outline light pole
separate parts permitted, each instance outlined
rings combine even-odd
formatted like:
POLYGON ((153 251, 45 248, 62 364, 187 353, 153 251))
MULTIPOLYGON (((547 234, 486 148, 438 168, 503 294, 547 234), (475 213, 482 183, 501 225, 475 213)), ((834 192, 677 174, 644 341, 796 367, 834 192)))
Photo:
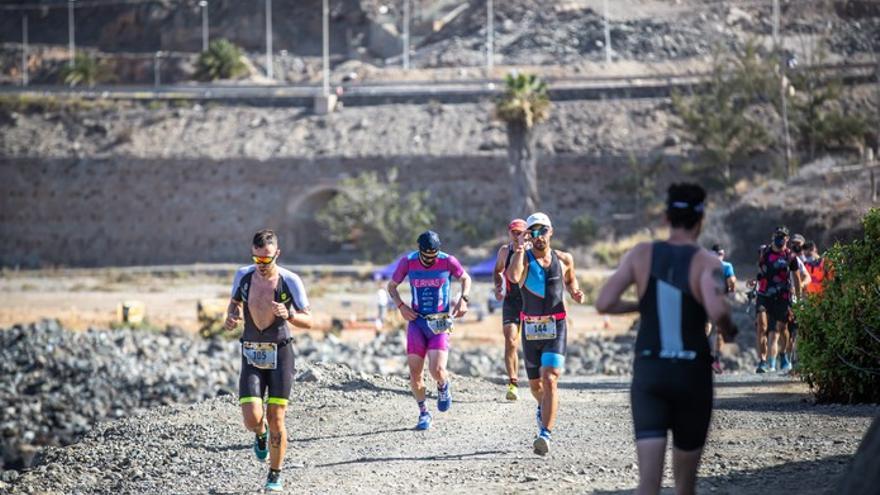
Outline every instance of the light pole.
POLYGON ((786 177, 789 178, 793 175, 792 164, 792 155, 787 106, 787 84, 786 70, 791 61, 779 51, 777 53, 779 57, 780 69, 780 87, 782 111, 783 130, 784 136, 785 151, 786 177))
POLYGON ((604 24, 605 52, 606 63, 610 64, 612 59, 611 54, 611 49, 610 28, 608 6, 608 0, 603 0, 604 17, 603 15, 604 24))
POLYGON ((200 0, 198 5, 201 7, 202 13, 202 50, 203 52, 208 50, 209 41, 208 24, 208 4, 207 0, 200 0))
POLYGON ((774 47, 774 49, 778 49, 779 43, 779 34, 780 12, 779 0, 773 0, 772 11, 772 40, 774 47))
POLYGON ((779 64, 780 90, 782 117, 784 144, 785 148, 784 153, 786 172, 786 178, 790 178, 793 173, 792 166, 792 155, 788 116, 787 102, 786 71, 790 61, 783 53, 781 48, 780 31, 780 11, 779 0, 773 0, 772 21, 772 34, 773 48, 779 64))
POLYGON ((28 16, 23 14, 22 21, 22 86, 27 86, 28 84, 28 16))
POLYGON ((493 0, 487 0, 487 68, 490 72, 494 66, 494 9, 493 0))
POLYGON ((410 67, 410 0, 404 0, 403 13, 403 68, 408 70, 410 67))
POLYGON ((330 92, 329 85, 329 0, 323 0, 323 50, 323 92, 324 96, 329 96, 330 92))
POLYGON ((161 57, 165 54, 160 50, 155 52, 154 61, 154 86, 158 88, 161 84, 160 74, 161 68, 160 63, 161 65, 161 57))
POLYGON ((273 79, 273 60, 272 37, 272 0, 266 0, 265 4, 266 16, 266 70, 267 78, 273 79))
POLYGON ((75 38, 74 15, 74 4, 75 0, 68 0, 68 18, 69 40, 69 64, 71 67, 74 65, 75 51, 75 38))

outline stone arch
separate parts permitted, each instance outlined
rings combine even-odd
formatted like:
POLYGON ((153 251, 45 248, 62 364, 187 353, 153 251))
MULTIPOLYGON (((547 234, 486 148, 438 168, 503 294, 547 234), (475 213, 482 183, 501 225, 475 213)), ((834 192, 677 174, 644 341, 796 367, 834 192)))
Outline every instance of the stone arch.
POLYGON ((318 222, 316 218, 319 211, 335 197, 343 191, 334 184, 321 184, 313 187, 290 201, 286 209, 286 217, 282 223, 284 227, 281 236, 282 246, 287 246, 297 260, 326 259, 339 252, 340 245, 331 240, 326 234, 326 230, 318 222))

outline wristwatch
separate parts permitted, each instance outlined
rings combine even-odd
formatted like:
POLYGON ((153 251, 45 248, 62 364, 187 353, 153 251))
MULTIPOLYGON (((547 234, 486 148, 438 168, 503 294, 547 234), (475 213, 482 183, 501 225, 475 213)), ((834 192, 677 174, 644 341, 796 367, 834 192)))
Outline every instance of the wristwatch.
POLYGON ((467 295, 462 295, 461 298, 463 300, 467 303, 469 303, 469 296, 467 295))

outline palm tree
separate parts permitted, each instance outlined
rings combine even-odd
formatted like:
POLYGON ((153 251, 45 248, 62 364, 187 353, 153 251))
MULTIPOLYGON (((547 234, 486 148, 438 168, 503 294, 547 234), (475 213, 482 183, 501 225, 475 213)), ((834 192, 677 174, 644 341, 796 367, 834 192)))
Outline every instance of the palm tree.
POLYGON ((61 72, 61 76, 64 83, 72 87, 82 85, 93 87, 100 82, 105 82, 114 78, 109 67, 103 63, 98 61, 95 57, 82 52, 76 54, 72 64, 64 67, 61 72))
POLYGON ((495 117, 507 123, 509 171, 513 179, 515 189, 511 204, 511 216, 516 217, 530 214, 536 210, 539 203, 537 181, 537 158, 535 154, 536 135, 533 127, 549 118, 550 102, 546 83, 534 75, 510 74, 505 77, 506 89, 504 95, 496 102, 495 117))
POLYGON ((202 81, 211 81, 219 79, 228 79, 238 77, 247 73, 247 67, 242 60, 243 52, 238 46, 225 39, 221 39, 211 42, 207 50, 202 52, 197 60, 195 78, 202 81))

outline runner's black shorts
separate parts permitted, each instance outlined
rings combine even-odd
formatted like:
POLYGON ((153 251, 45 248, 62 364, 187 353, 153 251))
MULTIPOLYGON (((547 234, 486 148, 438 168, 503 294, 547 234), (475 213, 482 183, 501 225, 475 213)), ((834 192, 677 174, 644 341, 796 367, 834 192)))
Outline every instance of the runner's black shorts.
POLYGON ((276 369, 260 369, 248 363, 246 358, 242 355, 239 385, 239 400, 240 404, 255 402, 287 406, 294 379, 295 370, 294 363, 294 354, 292 346, 288 344, 278 347, 276 369), (268 398, 264 398, 268 392, 268 398))
POLYGON ((763 312, 767 312, 768 324, 768 331, 776 331, 776 322, 788 322, 791 305, 790 301, 782 298, 769 297, 758 295, 756 301, 756 309, 758 313, 763 312))
POLYGON ((559 369, 563 369, 565 360, 567 335, 567 325, 565 319, 556 320, 556 338, 545 340, 526 340, 523 327, 521 331, 521 337, 525 368, 526 370, 528 379, 533 380, 540 378, 540 367, 550 367, 559 369))
POLYGON ((521 320, 520 317, 522 310, 522 296, 517 294, 513 296, 507 297, 503 300, 502 313, 503 325, 514 324, 519 325, 521 320))
POLYGON ((667 432, 671 429, 675 448, 685 451, 692 451, 702 447, 706 440, 711 418, 713 395, 712 371, 708 359, 700 359, 692 361, 653 358, 635 359, 631 392, 632 414, 636 441, 651 438, 666 438, 667 432))

